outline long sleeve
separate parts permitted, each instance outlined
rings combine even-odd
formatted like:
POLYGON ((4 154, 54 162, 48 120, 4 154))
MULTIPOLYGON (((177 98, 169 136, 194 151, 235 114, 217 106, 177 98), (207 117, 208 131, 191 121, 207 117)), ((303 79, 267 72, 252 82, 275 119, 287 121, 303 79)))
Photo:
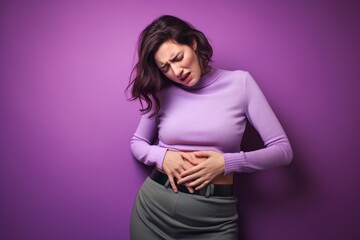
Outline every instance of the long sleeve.
POLYGON ((158 131, 157 122, 157 117, 148 118, 149 114, 144 114, 141 118, 139 125, 131 140, 131 151, 134 157, 141 162, 147 165, 153 165, 155 164, 157 168, 162 169, 163 160, 166 152, 167 148, 160 147, 156 145, 152 145, 157 136, 158 131))
POLYGON ((259 133, 265 145, 265 148, 248 152, 224 153, 225 165, 224 175, 230 172, 251 172, 257 170, 267 169, 291 163, 293 155, 292 149, 288 139, 283 129, 261 90, 248 72, 244 83, 244 100, 246 115, 247 119, 259 133))

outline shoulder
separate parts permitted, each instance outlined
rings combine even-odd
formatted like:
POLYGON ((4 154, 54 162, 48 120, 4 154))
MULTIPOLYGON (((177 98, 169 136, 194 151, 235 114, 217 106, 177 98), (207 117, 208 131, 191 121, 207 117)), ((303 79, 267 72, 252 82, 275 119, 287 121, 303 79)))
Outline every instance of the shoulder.
POLYGON ((244 88, 246 84, 246 83, 250 78, 250 82, 252 78, 249 72, 244 70, 232 70, 216 69, 216 70, 218 73, 219 79, 221 83, 232 86, 233 87, 237 87, 244 88))
POLYGON ((220 77, 220 78, 225 79, 233 80, 238 81, 245 81, 246 77, 247 79, 249 75, 250 75, 248 71, 242 70, 230 70, 220 69, 216 69, 220 77))

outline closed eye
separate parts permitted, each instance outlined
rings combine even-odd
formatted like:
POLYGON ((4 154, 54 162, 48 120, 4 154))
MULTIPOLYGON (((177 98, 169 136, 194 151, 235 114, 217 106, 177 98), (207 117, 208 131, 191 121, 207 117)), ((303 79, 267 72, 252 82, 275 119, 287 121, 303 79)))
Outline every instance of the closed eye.
POLYGON ((175 61, 181 61, 183 58, 183 54, 179 56, 178 56, 173 60, 175 61))
POLYGON ((160 68, 160 72, 161 70, 164 74, 165 73, 169 70, 169 65, 167 64, 163 66, 160 68))
POLYGON ((184 55, 184 52, 179 52, 176 56, 171 59, 170 62, 177 62, 182 60, 184 55))
MULTIPOLYGON (((181 52, 179 53, 174 57, 169 61, 171 62, 178 62, 182 60, 184 56, 184 52, 181 52)), ((166 73, 169 69, 169 64, 164 64, 163 66, 159 68, 161 72, 162 71, 164 73, 166 73)))

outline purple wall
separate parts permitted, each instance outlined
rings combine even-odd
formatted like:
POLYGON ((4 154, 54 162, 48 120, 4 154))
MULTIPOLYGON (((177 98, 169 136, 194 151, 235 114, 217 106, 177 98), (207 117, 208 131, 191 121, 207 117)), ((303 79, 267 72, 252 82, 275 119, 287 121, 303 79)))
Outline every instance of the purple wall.
MULTIPOLYGON (((51 3, 47 1, 3 1, 0 6, 0 239, 127 239, 130 210, 138 188, 146 176, 146 169, 132 158, 129 149, 129 141, 139 121, 138 103, 128 102, 123 94, 134 62, 135 43, 139 33, 152 19, 161 14, 173 14, 188 20, 208 36, 214 48, 214 65, 226 69, 242 69, 250 71, 260 85, 287 132, 295 152, 294 162, 291 166, 250 174, 243 174, 237 177, 241 238, 248 240, 277 239, 360 239, 359 153, 359 94, 360 58, 359 5, 342 1, 299 1, 290 4, 286 1, 170 1, 161 0, 136 2, 130 1, 78 1, 51 3)), ((256 138, 249 136, 248 148, 256 144, 256 138)))

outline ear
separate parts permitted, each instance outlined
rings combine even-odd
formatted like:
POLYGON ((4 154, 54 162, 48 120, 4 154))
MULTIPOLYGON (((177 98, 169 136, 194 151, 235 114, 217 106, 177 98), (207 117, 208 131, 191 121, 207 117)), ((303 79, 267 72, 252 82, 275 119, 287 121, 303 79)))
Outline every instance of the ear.
POLYGON ((192 48, 195 52, 197 49, 197 42, 195 38, 194 37, 192 45, 192 48))

